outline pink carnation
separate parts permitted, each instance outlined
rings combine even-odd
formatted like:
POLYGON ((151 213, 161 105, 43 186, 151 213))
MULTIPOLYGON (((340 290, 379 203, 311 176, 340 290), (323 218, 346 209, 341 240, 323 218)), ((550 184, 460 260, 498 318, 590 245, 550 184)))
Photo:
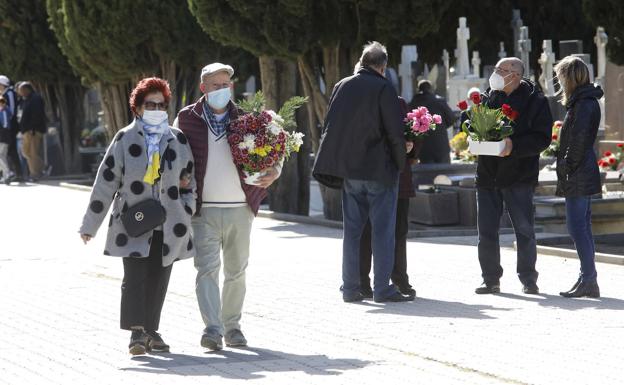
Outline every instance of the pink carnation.
POLYGON ((433 115, 433 120, 435 124, 440 124, 442 123, 442 119, 440 115, 436 114, 433 115))

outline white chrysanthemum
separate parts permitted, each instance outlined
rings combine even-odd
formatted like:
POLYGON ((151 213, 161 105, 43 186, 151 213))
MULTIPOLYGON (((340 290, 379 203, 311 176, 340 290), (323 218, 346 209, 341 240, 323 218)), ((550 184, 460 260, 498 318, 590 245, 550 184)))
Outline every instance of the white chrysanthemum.
POLYGON ((269 124, 268 128, 272 135, 277 135, 282 131, 282 127, 281 127, 273 121, 269 124))
POLYGON ((267 112, 272 118, 272 122, 275 122, 278 126, 282 126, 284 122, 284 119, 274 111, 272 110, 267 110, 267 112))
POLYGON ((296 132, 292 134, 295 145, 300 146, 303 144, 303 140, 304 134, 299 132, 296 132))
POLYGON ((243 137, 243 141, 242 142, 238 144, 239 149, 246 149, 249 151, 254 149, 255 147, 255 139, 254 135, 250 134, 248 134, 243 137))

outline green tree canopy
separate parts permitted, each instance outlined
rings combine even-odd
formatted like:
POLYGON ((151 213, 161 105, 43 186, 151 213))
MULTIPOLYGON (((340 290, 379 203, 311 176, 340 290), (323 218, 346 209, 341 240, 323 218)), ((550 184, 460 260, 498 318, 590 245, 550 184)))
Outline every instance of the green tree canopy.
POLYGON ((607 0, 595 1, 583 0, 583 10, 585 14, 595 27, 599 26, 603 26, 609 38, 607 45, 607 55, 611 61, 619 65, 624 65, 624 29, 621 27, 624 20, 624 3, 617 0, 607 0))

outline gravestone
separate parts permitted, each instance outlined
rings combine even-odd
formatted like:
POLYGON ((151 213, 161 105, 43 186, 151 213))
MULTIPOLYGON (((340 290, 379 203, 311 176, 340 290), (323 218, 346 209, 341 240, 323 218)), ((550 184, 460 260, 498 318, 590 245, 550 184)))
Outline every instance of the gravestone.
POLYGON ((516 9, 512 9, 512 16, 511 25, 513 32, 513 37, 514 45, 513 49, 515 57, 520 57, 520 49, 518 43, 520 39, 520 32, 522 25, 523 27, 523 22, 520 15, 520 10, 516 9))
MULTIPOLYGON (((608 42, 608 37, 604 30, 604 28, 599 26, 597 30, 596 34, 594 38, 594 43, 596 44, 597 54, 597 68, 596 81, 604 90, 605 84, 604 80, 606 71, 606 64, 607 60, 606 55, 606 45, 608 42)), ((599 100, 601 111, 601 116, 600 127, 604 129, 605 125, 605 98, 604 96, 599 100)))
POLYGON ((555 92, 553 80, 553 66, 555 59, 555 55, 552 51, 552 40, 544 40, 542 46, 543 51, 538 61, 541 67, 541 73, 540 71, 539 81, 543 91, 544 95, 548 97, 554 96, 555 92))
POLYGON ((459 26, 457 30, 457 47, 455 51, 456 63, 455 70, 447 83, 447 98, 449 106, 454 110, 457 110, 457 103, 466 99, 468 90, 474 86, 482 90, 486 88, 487 83, 486 79, 480 78, 471 73, 469 64, 468 40, 470 37, 470 32, 465 17, 459 17, 459 26))
POLYGON ((505 50, 504 42, 500 41, 502 42, 499 42, 499 51, 497 55, 499 59, 499 60, 507 57, 507 53, 505 50))
POLYGON ((583 44, 582 40, 560 40, 559 43, 559 60, 569 55, 583 53, 583 44))
POLYGON ((480 68, 481 60, 479 56, 479 52, 477 51, 473 51, 473 55, 471 61, 473 69, 472 71, 473 75, 474 76, 478 78, 480 74, 480 68))
POLYGON ((409 103, 412 99, 414 93, 413 84, 413 63, 417 61, 418 57, 416 45, 403 45, 401 53, 401 62, 399 66, 399 73, 401 88, 401 96, 409 103))
POLYGON ((467 77, 470 73, 469 63, 468 56, 468 41, 470 38, 470 33, 465 17, 459 17, 459 26, 456 31, 457 37, 457 46, 455 52, 456 63, 455 70, 455 76, 462 77, 467 77))
POLYGON ((524 67, 524 77, 530 78, 531 74, 530 61, 530 53, 532 49, 531 46, 531 41, 529 37, 529 31, 528 27, 524 26, 520 28, 520 34, 518 42, 519 54, 520 54, 519 58, 522 60, 524 67))
POLYGON ((605 140, 624 140, 624 66, 619 66, 607 60, 605 67, 604 87, 605 95, 605 140))

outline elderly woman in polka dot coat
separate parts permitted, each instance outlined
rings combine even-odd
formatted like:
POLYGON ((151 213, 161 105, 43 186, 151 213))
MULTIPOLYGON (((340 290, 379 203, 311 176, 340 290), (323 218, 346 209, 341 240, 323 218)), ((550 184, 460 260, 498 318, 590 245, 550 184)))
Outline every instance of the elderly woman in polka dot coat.
POLYGON ((119 131, 111 143, 99 168, 88 207, 79 232, 85 244, 93 237, 104 220, 112 203, 112 212, 108 220, 108 232, 104 254, 122 257, 124 269, 122 288, 120 323, 122 329, 131 330, 130 355, 143 354, 147 351, 169 351, 169 347, 157 331, 173 262, 194 256, 194 246, 191 237, 191 218, 195 211, 196 187, 193 169, 193 157, 185 135, 179 130, 168 125, 167 107, 171 94, 167 81, 157 78, 147 78, 140 81, 132 92, 129 103, 136 118, 131 124, 119 131), (130 236, 121 219, 122 214, 135 205, 149 199, 154 199, 160 202, 166 213, 166 221, 155 229, 136 237, 130 236))

